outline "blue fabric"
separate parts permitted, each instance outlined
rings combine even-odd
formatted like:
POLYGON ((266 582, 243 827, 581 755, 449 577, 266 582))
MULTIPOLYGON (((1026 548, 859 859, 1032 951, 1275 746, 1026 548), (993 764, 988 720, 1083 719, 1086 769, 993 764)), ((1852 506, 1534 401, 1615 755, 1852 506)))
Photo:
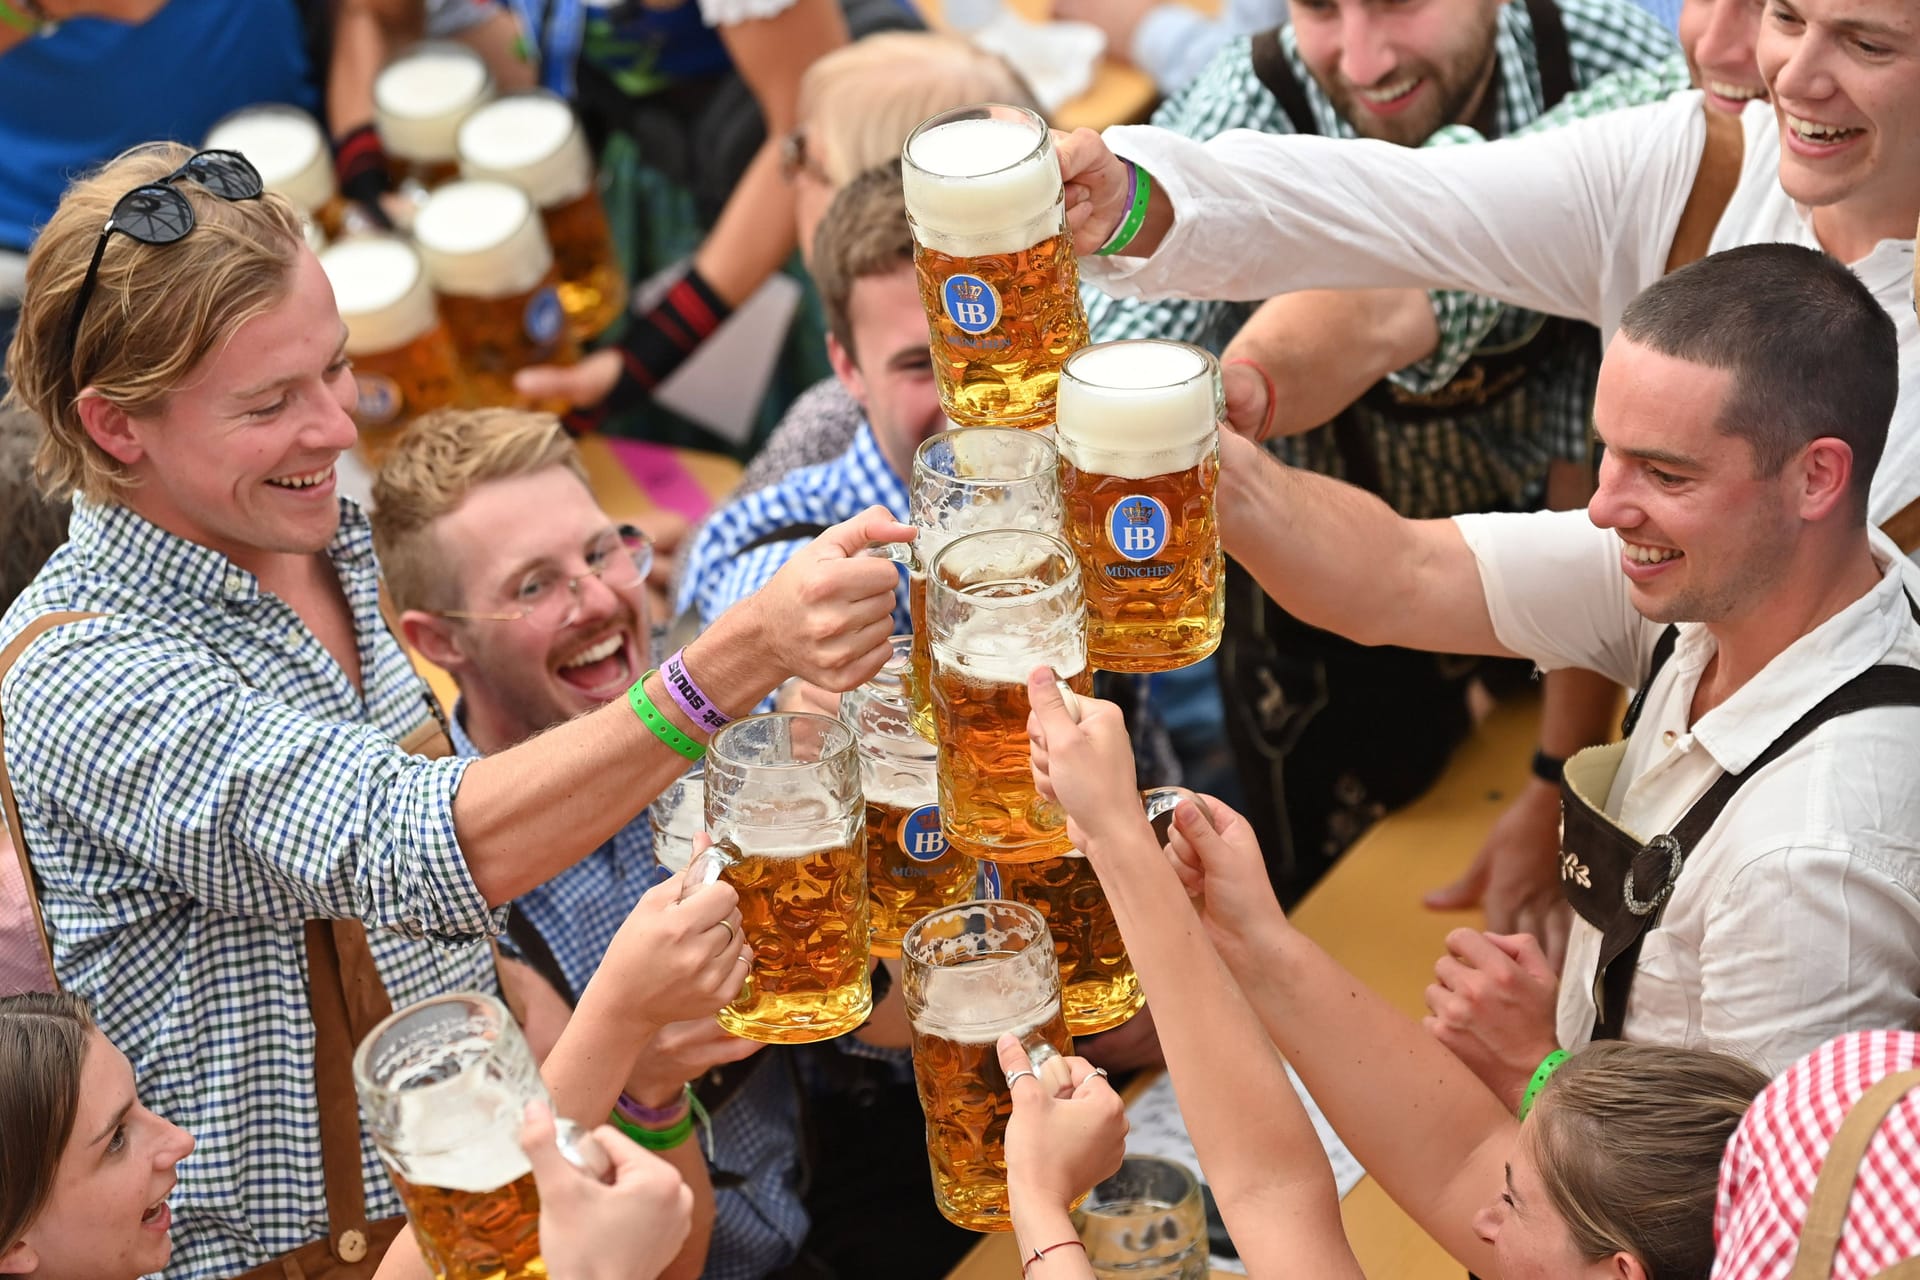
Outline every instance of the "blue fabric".
POLYGON ((23 250, 51 215, 70 180, 140 143, 165 139, 197 146, 217 119, 248 104, 278 101, 317 111, 319 99, 296 5, 290 0, 171 0, 145 24, 131 25, 99 19, 78 19, 61 24, 56 32, 24 41, 0 57, 0 248, 23 250))

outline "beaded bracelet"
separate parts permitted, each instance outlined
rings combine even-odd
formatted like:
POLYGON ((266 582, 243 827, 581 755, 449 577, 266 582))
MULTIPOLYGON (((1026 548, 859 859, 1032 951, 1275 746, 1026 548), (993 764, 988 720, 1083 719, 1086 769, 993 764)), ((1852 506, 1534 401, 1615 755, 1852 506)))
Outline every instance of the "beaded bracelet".
POLYGON ((1095 251, 1096 255, 1105 256, 1120 253, 1129 245, 1144 225, 1151 196, 1151 178, 1139 164, 1128 161, 1130 174, 1128 211, 1115 231, 1102 246, 1095 251))
POLYGON ((647 680, 658 673, 657 669, 650 669, 629 688, 628 699, 630 706, 648 730, 674 751, 690 761, 700 761, 703 757, 707 748, 675 727, 654 704, 643 688, 647 680))
POLYGON ((684 647, 669 656, 660 668, 665 686, 670 696, 689 719, 711 734, 726 726, 733 719, 718 709, 711 698, 695 684, 684 663, 684 647))
POLYGON ((1526 1089, 1518 1110, 1518 1118, 1524 1120, 1533 1106, 1538 1096, 1556 1069, 1570 1057, 1568 1051, 1557 1049, 1545 1057, 1536 1069, 1526 1089))

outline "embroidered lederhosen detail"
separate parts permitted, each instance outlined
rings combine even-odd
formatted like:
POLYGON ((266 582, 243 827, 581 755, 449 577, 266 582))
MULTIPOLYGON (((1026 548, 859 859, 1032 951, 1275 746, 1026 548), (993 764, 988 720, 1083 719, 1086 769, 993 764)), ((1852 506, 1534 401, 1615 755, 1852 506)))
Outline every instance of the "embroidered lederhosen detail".
MULTIPOLYGON (((1562 785, 1563 814, 1560 871, 1562 891, 1575 912, 1601 933, 1601 949, 1592 983, 1596 1014, 1591 1035, 1596 1040, 1620 1038, 1640 949, 1647 931, 1656 926, 1688 857, 1743 784, 1825 722, 1857 711, 1882 706, 1920 706, 1920 669, 1882 665, 1861 672, 1823 699, 1784 731, 1739 774, 1724 773, 1669 831, 1647 840, 1619 826, 1606 816, 1605 805, 1626 749, 1625 740, 1582 751, 1567 762, 1562 785)), ((1672 651, 1678 628, 1668 627, 1658 640, 1650 669, 1628 711, 1624 732, 1630 736, 1639 718, 1648 689, 1672 651)), ((1908 597, 1910 613, 1920 623, 1920 608, 1908 597)))

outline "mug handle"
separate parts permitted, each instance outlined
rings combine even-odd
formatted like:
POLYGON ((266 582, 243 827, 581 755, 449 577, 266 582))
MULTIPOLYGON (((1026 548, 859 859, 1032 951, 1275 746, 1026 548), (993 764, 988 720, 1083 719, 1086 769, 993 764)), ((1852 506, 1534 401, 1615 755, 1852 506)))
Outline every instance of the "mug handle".
POLYGON ((611 1159, 600 1142, 585 1129, 568 1118, 555 1116, 555 1144, 565 1160, 601 1184, 611 1184, 614 1180, 614 1172, 611 1159))
POLYGON ((718 844, 711 844, 692 858, 683 872, 684 880, 680 895, 681 901, 695 889, 718 881, 726 869, 736 864, 739 860, 718 844))

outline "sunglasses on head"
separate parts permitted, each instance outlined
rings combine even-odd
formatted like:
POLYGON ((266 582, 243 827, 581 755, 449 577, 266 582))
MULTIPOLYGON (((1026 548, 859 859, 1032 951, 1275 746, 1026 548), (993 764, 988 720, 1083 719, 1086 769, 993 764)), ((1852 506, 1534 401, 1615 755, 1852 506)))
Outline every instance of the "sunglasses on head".
POLYGON ((181 240, 197 226, 192 203, 173 185, 186 178, 228 202, 255 199, 263 195, 263 183, 255 167, 240 153, 228 150, 199 151, 166 176, 129 191, 117 201, 97 241, 83 284, 78 294, 68 328, 67 341, 70 364, 77 354, 77 339, 88 302, 96 286, 100 265, 109 240, 117 231, 147 245, 167 245, 181 240))

